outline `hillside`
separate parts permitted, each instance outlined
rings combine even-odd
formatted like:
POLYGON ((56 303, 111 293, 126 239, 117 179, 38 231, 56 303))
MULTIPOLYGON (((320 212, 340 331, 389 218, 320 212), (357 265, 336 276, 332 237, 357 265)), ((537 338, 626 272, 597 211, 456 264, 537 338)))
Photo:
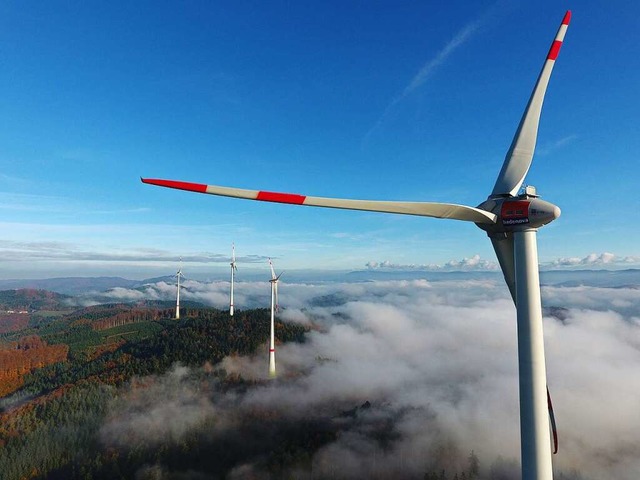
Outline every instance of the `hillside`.
MULTIPOLYGON (((56 320, 40 330, 40 337, 23 338, 12 344, 5 343, 5 362, 0 365, 10 365, 10 372, 22 372, 22 388, 2 401, 4 413, 0 413, 0 445, 6 454, 0 455, 0 468, 4 479, 36 478, 134 478, 137 471, 147 463, 166 456, 169 462, 176 452, 170 437, 159 451, 151 445, 139 445, 138 449, 123 456, 100 442, 100 427, 106 420, 107 408, 122 395, 127 396, 134 383, 138 396, 157 387, 155 377, 165 375, 178 365, 192 369, 200 379, 202 388, 244 389, 245 381, 236 377, 227 377, 226 373, 215 366, 226 356, 249 354, 267 343, 269 311, 262 309, 239 312, 232 318, 225 312, 212 309, 184 309, 184 319, 177 321, 171 319, 172 310, 148 309, 145 319, 111 328, 95 331, 90 320, 81 321, 77 313, 56 320), (16 367, 27 350, 43 352, 26 367, 16 367)), ((277 322, 276 329, 279 342, 304 341, 305 327, 277 322)), ((188 441, 196 453, 206 442, 197 435, 188 441)), ((232 461, 216 466, 226 471, 235 465, 232 461)), ((124 314, 118 307, 112 307, 111 317, 124 314)), ((133 315, 139 315, 143 309, 130 309, 133 315)), ((100 307, 102 314, 109 308, 100 307)))
POLYGON ((16 289, 14 290, 8 290, 0 291, 0 311, 16 310, 21 311, 46 310, 52 310, 52 311, 69 309, 68 304, 64 303, 71 298, 69 295, 60 294, 52 291, 31 289, 16 289))
MULTIPOLYGON (((247 380, 222 368, 221 360, 252 354, 267 345, 269 313, 267 309, 243 311, 231 317, 225 312, 212 309, 185 310, 186 319, 178 321, 167 318, 135 324, 146 332, 135 339, 120 338, 105 349, 91 357, 70 356, 68 360, 47 365, 27 375, 21 390, 4 401, 4 412, 0 413, 0 468, 4 479, 167 478, 311 478, 314 470, 314 456, 341 438, 359 437, 363 432, 381 453, 401 437, 396 424, 411 413, 405 409, 396 410, 392 405, 353 399, 331 402, 302 410, 274 408, 257 401, 256 392, 285 392, 302 372, 292 371, 276 380, 247 380)), ((453 475, 426 469, 424 479, 478 478, 478 459, 471 451, 467 463, 460 466, 453 475)), ((305 342, 306 327, 276 322, 277 343, 305 342)), ((116 326, 108 334, 119 336, 127 332, 116 326)), ((63 329, 59 333, 75 338, 63 329)), ((265 349, 264 374, 267 365, 265 349)))
POLYGON ((36 279, 14 279, 0 280, 0 289, 27 289, 47 290, 69 295, 74 295, 91 291, 103 291, 112 288, 120 287, 125 288, 131 288, 141 284, 141 281, 125 279, 120 277, 58 277, 60 278, 36 279))

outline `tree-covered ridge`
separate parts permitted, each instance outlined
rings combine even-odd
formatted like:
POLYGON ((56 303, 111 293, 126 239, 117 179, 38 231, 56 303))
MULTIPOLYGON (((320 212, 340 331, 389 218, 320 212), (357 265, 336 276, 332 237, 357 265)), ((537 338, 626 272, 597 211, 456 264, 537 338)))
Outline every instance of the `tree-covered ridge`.
MULTIPOLYGON (((267 342, 270 313, 265 309, 237 312, 233 318, 226 312, 210 309, 186 309, 184 319, 178 321, 168 318, 125 325, 97 332, 88 325, 67 324, 68 328, 48 333, 49 338, 71 341, 76 353, 66 361, 46 366, 24 377, 24 386, 4 402, 4 413, 0 414, 0 444, 2 448, 0 468, 5 478, 118 478, 117 471, 121 469, 134 473, 140 467, 133 457, 124 459, 102 445, 98 437, 107 407, 134 378, 151 378, 164 373, 176 364, 199 368, 205 365, 214 365, 226 356, 233 354, 250 354, 267 342), (79 343, 86 345, 78 329, 85 335, 101 335, 103 348, 109 335, 116 338, 111 347, 92 355, 91 348, 77 349, 79 343), (126 328, 143 326, 144 334, 132 339, 126 337, 126 328)), ((277 322, 278 341, 304 341, 305 327, 277 322)), ((229 386, 243 384, 234 379, 229 386)), ((219 372, 209 374, 218 379, 219 372)))
MULTIPOLYGON (((135 314, 156 312, 155 316, 159 318, 170 318, 175 315, 175 301, 153 300, 146 300, 142 301, 124 303, 120 302, 114 303, 105 303, 77 309, 65 317, 70 321, 87 320, 95 321, 108 318, 123 314, 135 314)), ((183 300, 181 303, 181 312, 185 312, 189 309, 207 308, 203 304, 193 301, 187 301, 183 300)))
POLYGON ((21 310, 25 311, 40 310, 64 310, 69 308, 65 302, 73 297, 45 290, 27 289, 16 289, 14 290, 8 290, 0 291, 0 311, 13 310, 21 310))
MULTIPOLYGON (((83 319, 89 318, 95 320, 90 323, 94 330, 103 330, 133 323, 153 321, 157 321, 164 318, 170 318, 175 315, 175 307, 165 308, 150 308, 145 302, 132 305, 120 305, 96 312, 80 314, 83 319)), ((194 302, 184 305, 184 301, 181 310, 181 316, 194 316, 192 312, 196 312, 202 307, 194 302)))

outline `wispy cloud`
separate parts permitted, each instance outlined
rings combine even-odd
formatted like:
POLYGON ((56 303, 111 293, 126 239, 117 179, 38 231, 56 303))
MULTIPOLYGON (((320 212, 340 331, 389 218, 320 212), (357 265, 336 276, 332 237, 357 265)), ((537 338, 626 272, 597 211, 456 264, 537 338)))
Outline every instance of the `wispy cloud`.
POLYGON ((147 213, 153 210, 148 207, 133 207, 131 208, 120 209, 104 210, 97 210, 85 213, 91 214, 110 215, 132 214, 143 213, 147 213))
POLYGON ((62 212, 69 211, 75 206, 70 198, 66 197, 50 195, 30 194, 11 192, 0 192, 0 209, 15 211, 54 212, 62 212))
MULTIPOLYGON (((118 250, 103 251, 88 249, 76 244, 64 242, 49 242, 45 241, 35 242, 0 240, 0 262, 16 262, 51 261, 62 262, 66 261, 79 262, 130 262, 134 263, 163 262, 176 262, 181 258, 184 263, 228 263, 231 256, 227 253, 210 253, 206 252, 185 254, 180 257, 173 252, 159 249, 147 248, 138 248, 118 250)), ((239 263, 264 263, 268 257, 253 255, 246 255, 237 257, 239 263)))
POLYGON ((434 57, 426 63, 414 77, 409 84, 399 96, 392 103, 392 105, 398 102, 418 88, 428 79, 439 66, 443 64, 448 57, 458 48, 466 42, 477 31, 481 24, 480 20, 475 20, 464 26, 434 57))
POLYGON ((591 253, 583 257, 561 257, 552 261, 544 265, 552 268, 571 267, 583 267, 606 266, 628 266, 640 264, 640 256, 621 256, 608 252, 603 252, 601 253, 591 253))
POLYGON ((105 208, 99 205, 93 205, 87 202, 80 202, 72 197, 51 195, 20 193, 9 191, 0 191, 0 210, 43 213, 61 213, 83 215, 114 215, 147 213, 152 210, 147 207, 105 208))
POLYGON ((30 182, 31 181, 27 179, 22 177, 15 176, 4 173, 0 173, 0 182, 5 182, 13 185, 18 184, 22 185, 26 184, 30 182))
POLYGON ((367 143, 372 135, 385 121, 394 107, 424 84, 433 74, 456 50, 467 42, 479 29, 482 25, 486 14, 475 20, 468 23, 451 38, 448 43, 423 65, 416 75, 412 78, 402 92, 391 101, 375 124, 365 135, 363 140, 363 144, 367 143))
POLYGON ((579 136, 575 134, 572 134, 556 140, 537 147, 536 152, 538 156, 545 156, 550 154, 556 150, 560 149, 576 140, 579 136))
POLYGON ((460 260, 451 260, 443 264, 396 264, 389 261, 370 261, 365 266, 370 270, 410 270, 433 271, 494 271, 498 269, 498 265, 496 261, 492 261, 483 259, 477 254, 468 258, 466 257, 460 260))
MULTIPOLYGON (((399 264, 387 260, 381 261, 369 261, 364 265, 368 270, 385 271, 429 271, 433 272, 460 271, 499 271, 499 264, 493 260, 483 259, 477 254, 470 257, 466 257, 459 260, 455 259, 439 264, 399 264)), ((600 267, 631 267, 640 265, 640 256, 630 255, 626 256, 618 255, 608 252, 591 253, 583 257, 562 257, 540 264, 541 269, 576 269, 600 267)))

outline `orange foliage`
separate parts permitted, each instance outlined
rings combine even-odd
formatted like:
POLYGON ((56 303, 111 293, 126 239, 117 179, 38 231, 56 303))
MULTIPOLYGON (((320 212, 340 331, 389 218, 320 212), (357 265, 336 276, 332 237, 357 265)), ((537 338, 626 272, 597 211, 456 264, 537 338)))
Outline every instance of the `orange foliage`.
POLYGON ((89 355, 89 360, 93 360, 108 352, 112 352, 116 350, 125 343, 125 340, 120 339, 119 341, 113 343, 101 345, 94 347, 94 348, 89 355))
POLYGON ((52 345, 48 345, 39 337, 34 335, 23 338, 19 340, 0 347, 0 397, 4 396, 14 391, 22 385, 23 379, 22 377, 35 369, 54 363, 66 360, 69 348, 66 344, 52 345))
POLYGON ((14 408, 0 414, 0 438, 17 437, 22 433, 16 429, 15 420, 20 417, 26 415, 31 411, 37 407, 45 404, 52 399, 62 397, 66 392, 72 388, 72 384, 65 384, 49 393, 28 401, 14 408))

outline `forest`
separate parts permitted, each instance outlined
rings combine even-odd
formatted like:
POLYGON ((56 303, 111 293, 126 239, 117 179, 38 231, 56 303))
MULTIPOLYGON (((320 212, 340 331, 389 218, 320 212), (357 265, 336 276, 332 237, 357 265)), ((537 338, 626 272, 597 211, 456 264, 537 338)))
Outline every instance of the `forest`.
MULTIPOLYGON (((0 418, 0 471, 3 479, 42 478, 131 478, 147 463, 160 461, 167 464, 196 462, 205 445, 197 432, 206 431, 206 424, 193 431, 179 448, 172 443, 151 449, 143 444, 126 452, 106 446, 99 440, 99 430, 110 404, 118 399, 124 387, 139 379, 161 375, 176 365, 201 369, 204 364, 210 366, 203 379, 230 390, 247 388, 241 378, 227 378, 224 371, 211 369, 223 358, 232 354, 249 354, 265 344, 268 334, 268 310, 262 309, 239 312, 232 318, 227 312, 206 308, 184 308, 179 322, 171 318, 174 311, 170 309, 102 306, 54 319, 46 324, 24 330, 5 337, 0 345, 0 384, 3 388, 0 418), (180 454, 185 447, 191 453, 187 456, 180 454)), ((276 333, 279 342, 303 342, 306 328, 299 325, 277 322, 276 333)), ((211 473, 222 474, 233 465, 233 458, 210 467, 211 473)), ((144 389, 143 383, 135 388, 144 389)))
POLYGON ((0 346, 0 397, 5 396, 21 387, 25 376, 36 369, 52 364, 65 361, 69 350, 68 346, 64 344, 53 345, 49 345, 38 336, 29 336, 23 337, 17 341, 0 346))

